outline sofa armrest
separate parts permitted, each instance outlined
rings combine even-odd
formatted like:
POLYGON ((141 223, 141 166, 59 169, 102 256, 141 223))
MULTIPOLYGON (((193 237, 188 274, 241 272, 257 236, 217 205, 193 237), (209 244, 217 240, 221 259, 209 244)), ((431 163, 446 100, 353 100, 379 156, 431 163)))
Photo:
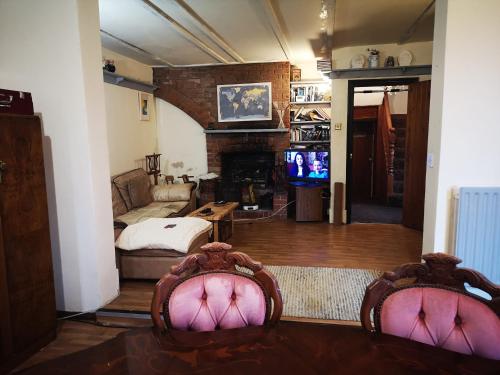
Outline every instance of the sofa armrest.
POLYGON ((156 185, 151 188, 151 192, 154 201, 165 201, 169 202, 180 201, 191 201, 194 190, 194 185, 190 183, 186 183, 184 184, 168 184, 156 185))

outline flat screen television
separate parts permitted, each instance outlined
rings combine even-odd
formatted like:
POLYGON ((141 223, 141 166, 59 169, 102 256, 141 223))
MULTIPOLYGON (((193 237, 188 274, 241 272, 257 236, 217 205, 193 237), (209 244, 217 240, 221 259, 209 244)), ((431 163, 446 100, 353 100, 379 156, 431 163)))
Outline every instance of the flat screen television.
POLYGON ((330 165, 329 150, 313 150, 293 149, 285 150, 285 159, 287 171, 287 176, 289 181, 323 182, 328 182, 330 179, 330 165))

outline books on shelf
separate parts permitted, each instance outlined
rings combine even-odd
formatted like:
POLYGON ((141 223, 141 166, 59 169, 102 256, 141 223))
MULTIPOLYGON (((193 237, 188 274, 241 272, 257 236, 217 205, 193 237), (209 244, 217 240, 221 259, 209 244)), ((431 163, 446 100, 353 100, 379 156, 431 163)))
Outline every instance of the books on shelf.
POLYGON ((292 128, 290 132, 290 142, 311 141, 319 141, 330 142, 330 127, 318 125, 319 126, 313 126, 306 128, 300 127, 292 128))
POLYGON ((301 107, 297 109, 291 109, 290 113, 291 121, 327 121, 331 120, 330 111, 322 108, 309 108, 301 107))

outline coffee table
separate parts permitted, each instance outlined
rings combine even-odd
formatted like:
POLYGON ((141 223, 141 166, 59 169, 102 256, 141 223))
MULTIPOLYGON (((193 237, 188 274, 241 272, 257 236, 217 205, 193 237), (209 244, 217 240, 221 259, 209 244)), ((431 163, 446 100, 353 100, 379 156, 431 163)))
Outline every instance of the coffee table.
POLYGON ((230 221, 231 225, 231 233, 233 233, 234 227, 233 215, 233 211, 239 206, 239 202, 227 202, 222 205, 216 205, 215 202, 210 202, 187 215, 189 217, 197 217, 202 218, 209 221, 213 223, 213 238, 215 242, 220 241, 219 225, 221 221, 225 220, 230 221), (208 208, 214 212, 209 215, 202 214, 201 211, 208 208))

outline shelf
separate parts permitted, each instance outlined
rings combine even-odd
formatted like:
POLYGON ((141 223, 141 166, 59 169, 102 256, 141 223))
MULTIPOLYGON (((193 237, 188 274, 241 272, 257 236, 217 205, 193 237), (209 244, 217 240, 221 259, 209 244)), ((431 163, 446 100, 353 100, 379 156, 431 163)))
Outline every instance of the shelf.
POLYGON ((290 85, 293 86, 314 85, 329 85, 331 84, 330 81, 290 81, 290 85))
POLYGON ((291 121, 290 124, 293 125, 306 125, 323 124, 330 124, 331 122, 331 120, 316 120, 314 121, 291 121))
POLYGON ((296 105, 313 104, 331 104, 331 101, 315 101, 313 102, 290 102, 291 105, 296 105))
POLYGON ((328 144, 331 142, 329 141, 290 141, 290 144, 328 144))
POLYGON ((378 78, 398 76, 407 76, 430 75, 432 72, 432 65, 415 65, 413 66, 382 67, 380 68, 368 68, 346 69, 339 69, 333 70, 330 74, 331 79, 363 78, 372 78, 376 77, 378 78))
POLYGON ((109 72, 110 71, 103 70, 103 76, 104 82, 115 85, 149 93, 153 93, 158 87, 145 82, 140 81, 125 77, 118 74, 109 72))
POLYGON ((289 129, 287 128, 275 128, 273 129, 221 129, 217 130, 213 129, 206 129, 205 128, 204 133, 211 134, 217 134, 238 133, 285 133, 289 131, 289 129))

